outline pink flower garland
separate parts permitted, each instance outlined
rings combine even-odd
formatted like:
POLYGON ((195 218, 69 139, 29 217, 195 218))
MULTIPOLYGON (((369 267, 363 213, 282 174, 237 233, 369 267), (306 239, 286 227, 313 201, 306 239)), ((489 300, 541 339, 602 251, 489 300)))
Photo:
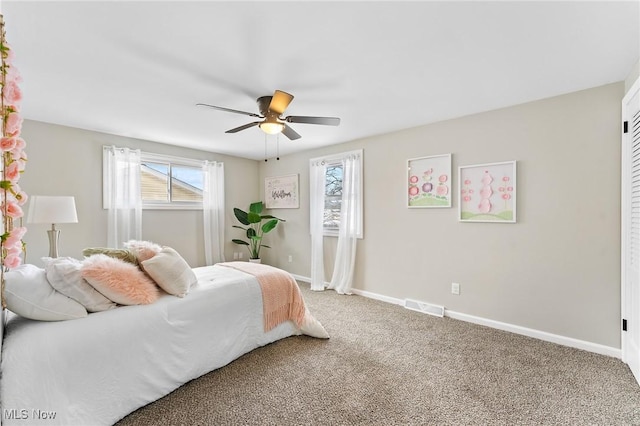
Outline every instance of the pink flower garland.
MULTIPOLYGON (((2 132, 0 140, 0 150, 2 157, 2 177, 0 181, 0 214, 2 214, 2 235, 0 235, 0 262, 2 266, 2 271, 19 266, 22 262, 23 244, 22 239, 28 229, 21 226, 14 226, 14 220, 22 218, 24 214, 22 207, 27 201, 28 195, 18 186, 18 181, 26 166, 27 156, 24 150, 26 143, 20 136, 23 119, 20 114, 20 105, 23 96, 19 86, 21 79, 18 71, 13 64, 14 54, 11 47, 6 43, 3 18, 0 14, 0 54, 1 58, 0 75, 0 114, 2 125, 2 132)), ((4 291, 4 276, 2 277, 2 288, 4 291)), ((2 301, 4 307, 4 296, 2 301)))

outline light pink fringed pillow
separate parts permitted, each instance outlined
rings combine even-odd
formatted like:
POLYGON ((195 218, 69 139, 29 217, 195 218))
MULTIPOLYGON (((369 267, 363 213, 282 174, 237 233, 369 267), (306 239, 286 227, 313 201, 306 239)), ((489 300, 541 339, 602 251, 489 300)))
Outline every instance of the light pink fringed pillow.
POLYGON ((84 259, 81 271, 82 277, 98 291, 111 300, 122 305, 130 305, 149 304, 155 302, 159 297, 159 291, 154 282, 150 279, 135 265, 101 254, 97 254, 84 259))
POLYGON ((130 240, 124 243, 124 247, 134 253, 139 263, 151 258, 161 251, 162 247, 154 242, 147 241, 130 240))

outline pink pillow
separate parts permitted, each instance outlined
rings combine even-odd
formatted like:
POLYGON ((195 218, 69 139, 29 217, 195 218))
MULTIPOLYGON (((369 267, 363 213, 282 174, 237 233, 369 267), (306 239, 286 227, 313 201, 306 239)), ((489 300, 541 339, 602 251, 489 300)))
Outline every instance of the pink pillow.
POLYGON ((128 305, 149 304, 155 302, 159 297, 159 291, 155 283, 146 276, 137 266, 103 254, 97 254, 84 259, 81 271, 82 277, 98 291, 111 300, 122 305, 128 305))
POLYGON ((149 241, 130 240, 124 243, 124 247, 134 253, 139 263, 151 258, 161 251, 162 247, 159 245, 149 241))

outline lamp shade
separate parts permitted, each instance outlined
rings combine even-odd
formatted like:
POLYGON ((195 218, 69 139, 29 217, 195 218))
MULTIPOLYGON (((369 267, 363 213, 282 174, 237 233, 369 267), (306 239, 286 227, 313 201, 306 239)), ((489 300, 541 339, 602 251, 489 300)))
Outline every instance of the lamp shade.
POLYGON ((78 221, 75 203, 75 198, 72 196, 34 196, 30 196, 30 201, 27 217, 27 223, 48 223, 52 224, 61 223, 77 223, 78 221))

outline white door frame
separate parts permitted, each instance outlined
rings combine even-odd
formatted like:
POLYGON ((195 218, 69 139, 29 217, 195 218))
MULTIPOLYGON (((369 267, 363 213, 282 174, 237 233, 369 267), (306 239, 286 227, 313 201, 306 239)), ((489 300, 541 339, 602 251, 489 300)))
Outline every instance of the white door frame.
MULTIPOLYGON (((640 204, 640 134, 640 81, 639 77, 622 100, 622 151, 621 232, 621 309, 622 319, 621 330, 622 360, 628 364, 638 383, 640 383, 640 227, 640 211, 636 212, 635 220, 632 220, 632 213, 633 203, 640 204), (633 243, 635 245, 633 256, 631 252, 633 243), (636 148, 634 165, 634 143, 636 148)), ((636 209, 640 209, 640 205, 636 205, 636 209)))

